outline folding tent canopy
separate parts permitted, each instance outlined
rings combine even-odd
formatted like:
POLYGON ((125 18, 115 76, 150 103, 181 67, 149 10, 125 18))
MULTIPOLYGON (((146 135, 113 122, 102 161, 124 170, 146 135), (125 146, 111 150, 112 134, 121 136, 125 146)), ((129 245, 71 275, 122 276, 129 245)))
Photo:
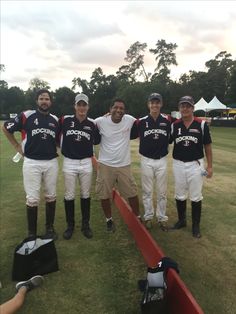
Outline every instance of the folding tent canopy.
POLYGON ((203 96, 196 104, 195 102, 194 111, 196 111, 200 110, 207 111, 208 103, 204 100, 203 96))
POLYGON ((220 110, 224 109, 223 110, 227 109, 227 106, 220 102, 216 96, 214 96, 212 100, 208 103, 207 111, 216 110, 220 110))
POLYGON ((216 96, 214 96, 212 100, 208 103, 202 98, 196 103, 194 107, 194 111, 202 110, 206 112, 208 112, 214 110, 223 110, 227 109, 227 106, 220 102, 216 96))

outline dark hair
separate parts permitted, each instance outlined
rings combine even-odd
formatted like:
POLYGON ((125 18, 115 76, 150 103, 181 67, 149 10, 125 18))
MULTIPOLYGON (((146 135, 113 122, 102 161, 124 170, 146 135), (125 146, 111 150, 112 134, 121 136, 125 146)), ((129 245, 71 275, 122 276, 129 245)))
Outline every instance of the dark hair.
POLYGON ((119 98, 115 98, 112 102, 112 107, 115 103, 116 102, 120 102, 124 104, 125 107, 125 103, 123 99, 119 98))
POLYGON ((38 100, 39 96, 44 93, 47 93, 49 96, 51 103, 53 100, 52 96, 50 92, 51 91, 49 91, 46 89, 41 89, 37 91, 36 94, 36 100, 38 100))

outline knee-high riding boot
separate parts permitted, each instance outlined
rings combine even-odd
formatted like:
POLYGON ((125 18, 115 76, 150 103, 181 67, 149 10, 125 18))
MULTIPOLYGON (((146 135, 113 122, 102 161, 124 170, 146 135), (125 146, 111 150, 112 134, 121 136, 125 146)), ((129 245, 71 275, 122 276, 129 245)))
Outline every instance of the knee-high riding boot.
POLYGON ((75 222, 74 219, 74 200, 66 200, 64 199, 65 212, 66 216, 67 228, 63 234, 64 239, 69 240, 72 236, 74 229, 75 222))
POLYGON ((46 202, 46 231, 45 238, 52 238, 55 240, 58 238, 56 233, 54 229, 54 221, 55 215, 56 201, 52 201, 54 202, 46 202))
POLYGON ((198 202, 193 202, 191 203, 192 207, 192 231, 193 237, 198 238, 202 237, 201 236, 200 231, 200 222, 201 216, 202 202, 200 201, 198 202))
POLYGON ((176 204, 178 216, 178 220, 175 224, 172 229, 180 229, 184 227, 186 227, 187 223, 186 222, 186 200, 182 201, 176 199, 176 204))
POLYGON ((90 238, 93 236, 92 231, 89 224, 90 218, 90 198, 81 198, 80 201, 81 206, 82 222, 82 226, 81 230, 85 237, 90 238))
POLYGON ((37 206, 31 207, 27 205, 27 212, 28 230, 28 237, 33 238, 35 238, 37 234, 37 218, 38 208, 37 206))

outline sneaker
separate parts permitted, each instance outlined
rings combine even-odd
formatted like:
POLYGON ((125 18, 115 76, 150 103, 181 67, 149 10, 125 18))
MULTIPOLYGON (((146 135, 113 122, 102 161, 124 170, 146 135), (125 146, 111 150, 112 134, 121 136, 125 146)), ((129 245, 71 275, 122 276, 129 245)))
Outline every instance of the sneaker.
POLYGON ((141 222, 139 223, 143 224, 143 221, 141 216, 139 216, 141 215, 137 216, 137 219, 141 222))
POLYGON ((166 232, 170 229, 169 228, 167 224, 167 222, 161 221, 159 221, 158 224, 161 230, 166 232))
POLYGON ((152 220, 146 220, 145 222, 145 226, 149 231, 152 227, 152 220))
POLYGON ((89 239, 93 237, 93 234, 91 229, 89 225, 86 225, 82 227, 81 230, 84 236, 89 239))
POLYGON ((110 232, 115 232, 115 225, 112 219, 111 219, 107 221, 107 231, 110 232))
POLYGON ((42 285, 44 281, 44 280, 43 276, 37 275, 33 277, 26 281, 22 281, 17 283, 16 286, 17 293, 21 287, 25 287, 27 290, 28 291, 32 290, 33 289, 42 285))

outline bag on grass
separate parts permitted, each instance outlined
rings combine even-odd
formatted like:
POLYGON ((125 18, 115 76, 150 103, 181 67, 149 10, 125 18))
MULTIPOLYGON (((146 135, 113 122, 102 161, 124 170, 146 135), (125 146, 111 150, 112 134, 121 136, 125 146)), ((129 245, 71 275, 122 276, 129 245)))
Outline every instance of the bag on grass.
POLYGON ((12 280, 19 281, 23 280, 27 280, 33 276, 38 275, 43 275, 52 272, 58 271, 58 263, 57 254, 55 246, 53 239, 44 239, 40 237, 36 237, 35 239, 26 238, 15 248, 14 253, 12 273, 12 280))
POLYGON ((147 280, 139 280, 139 288, 143 293, 141 304, 141 310, 142 314, 168 314, 167 286, 167 273, 169 268, 172 268, 179 272, 177 263, 168 257, 164 257, 158 262, 157 267, 152 268, 148 267, 147 272, 147 280))

